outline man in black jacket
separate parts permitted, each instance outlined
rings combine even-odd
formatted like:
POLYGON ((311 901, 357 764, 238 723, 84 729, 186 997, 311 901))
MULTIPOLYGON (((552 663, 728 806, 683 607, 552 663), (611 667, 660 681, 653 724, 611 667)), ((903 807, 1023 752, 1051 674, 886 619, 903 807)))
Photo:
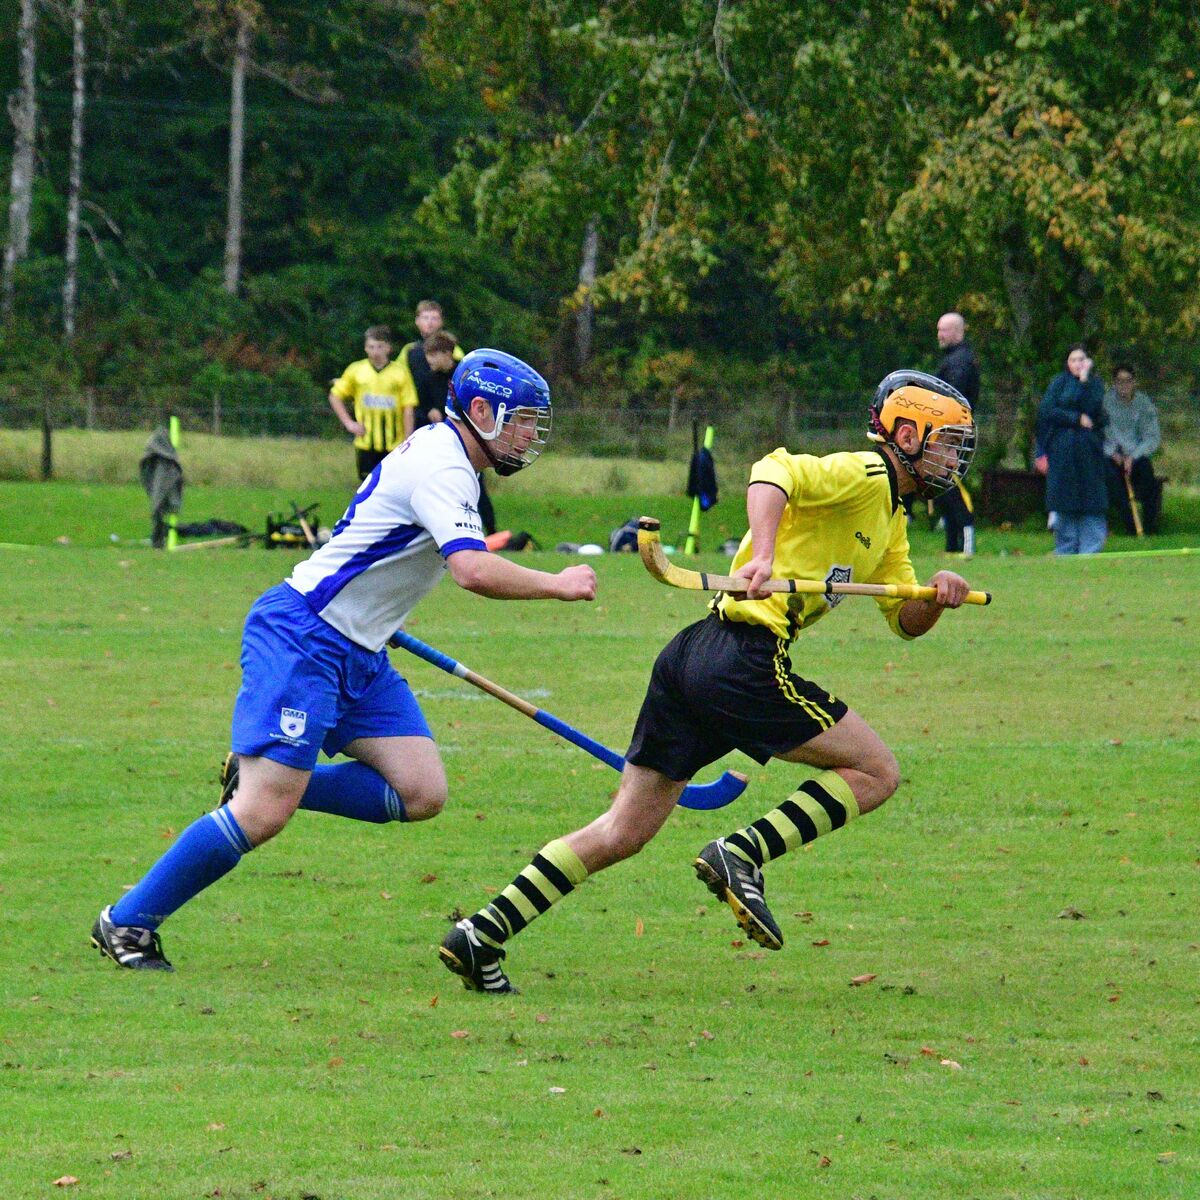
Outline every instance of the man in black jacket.
MULTIPOLYGON (((944 356, 936 372, 938 377, 958 390, 969 402, 973 411, 977 409, 980 376, 978 360, 972 347, 965 339, 965 321, 961 314, 952 311, 942 315, 936 325, 937 339, 944 356)), ((947 552, 971 556, 974 552, 974 519, 969 495, 960 483, 957 488, 953 488, 939 496, 933 503, 944 522, 947 552)))

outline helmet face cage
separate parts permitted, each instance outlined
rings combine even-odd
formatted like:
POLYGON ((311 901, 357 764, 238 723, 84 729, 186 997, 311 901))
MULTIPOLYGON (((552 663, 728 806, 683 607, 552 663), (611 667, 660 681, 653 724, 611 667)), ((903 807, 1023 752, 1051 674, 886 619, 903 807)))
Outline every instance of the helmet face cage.
POLYGON ((930 431, 927 437, 920 459, 921 467, 921 482, 926 495, 939 495, 956 486, 966 474, 975 450, 976 436, 974 425, 946 425, 930 431))
POLYGON ((508 410, 502 403, 498 409, 495 429, 491 435, 479 434, 485 440, 495 444, 506 431, 508 440, 499 442, 495 470, 499 476, 508 476, 532 464, 544 449, 549 437, 552 421, 551 405, 547 402, 544 406, 523 406, 508 410))
POLYGON ((921 496, 936 496, 957 485, 965 475, 974 453, 976 436, 970 405, 957 389, 934 376, 915 371, 903 370, 891 373, 880 383, 871 406, 869 438, 890 446, 913 479, 921 496), (896 424, 905 419, 915 427, 921 448, 914 454, 907 454, 895 441, 896 424))
POLYGON ((470 353, 458 364, 451 381, 446 406, 447 416, 465 422, 484 447, 498 475, 511 475, 529 465, 539 456, 548 439, 551 426, 551 405, 548 385, 540 374, 518 358, 496 350, 480 349, 470 353), (470 403, 477 397, 485 398, 495 417, 494 429, 484 432, 469 416, 470 403))

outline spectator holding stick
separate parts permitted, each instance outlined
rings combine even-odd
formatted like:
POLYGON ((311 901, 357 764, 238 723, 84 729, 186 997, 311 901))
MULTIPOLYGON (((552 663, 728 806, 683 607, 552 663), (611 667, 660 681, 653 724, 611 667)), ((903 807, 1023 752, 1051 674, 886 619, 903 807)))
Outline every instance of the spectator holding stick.
POLYGON ((1114 384, 1104 392, 1103 403, 1106 420, 1104 446, 1109 503, 1120 513, 1125 530, 1131 535, 1138 532, 1131 495, 1141 507, 1144 533, 1157 533, 1161 503, 1161 491, 1150 460, 1161 444, 1159 419, 1155 405, 1145 393, 1137 389, 1134 368, 1127 364, 1120 364, 1114 372, 1114 384))

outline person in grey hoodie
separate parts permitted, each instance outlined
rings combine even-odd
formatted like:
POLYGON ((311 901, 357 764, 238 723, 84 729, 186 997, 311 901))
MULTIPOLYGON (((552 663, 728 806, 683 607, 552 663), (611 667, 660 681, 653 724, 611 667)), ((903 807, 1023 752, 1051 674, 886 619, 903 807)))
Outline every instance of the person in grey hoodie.
POLYGON ((1130 481, 1143 515, 1143 526, 1146 533, 1157 533, 1161 507, 1161 486, 1155 477, 1150 458, 1161 446, 1159 417, 1153 401, 1136 387, 1136 377, 1132 365, 1122 364, 1115 369, 1113 385, 1104 392, 1103 403, 1106 419, 1104 445, 1107 484, 1110 506, 1120 514, 1126 530, 1131 535, 1136 532, 1126 480, 1130 481))

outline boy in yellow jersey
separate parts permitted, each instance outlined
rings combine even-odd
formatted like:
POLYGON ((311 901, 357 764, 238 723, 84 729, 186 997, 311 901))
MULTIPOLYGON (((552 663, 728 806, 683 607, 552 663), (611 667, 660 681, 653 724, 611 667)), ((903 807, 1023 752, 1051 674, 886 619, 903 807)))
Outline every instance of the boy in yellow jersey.
POLYGON ((365 479, 382 459, 414 431, 413 414, 418 400, 411 376, 404 360, 391 361, 392 336, 388 326, 377 325, 366 329, 364 344, 366 358, 351 363, 333 384, 329 396, 329 403, 341 423, 355 438, 356 464, 360 481, 365 479), (353 404, 353 415, 346 409, 347 400, 353 404))
MULTIPOLYGON (((443 962, 472 989, 501 993, 515 990, 500 965, 506 941, 592 874, 638 852, 661 828, 694 773, 736 747, 763 764, 773 757, 818 768, 819 773, 757 822, 706 845, 693 864, 701 881, 730 906, 743 930, 765 948, 781 949, 782 935, 764 900, 761 867, 767 862, 880 806, 899 785, 899 769, 894 755, 862 717, 822 687, 793 673, 788 654, 792 638, 827 614, 843 597, 762 592, 771 577, 915 584, 901 498, 909 493, 932 497, 959 483, 973 455, 975 432, 970 407, 958 391, 935 376, 900 370, 883 379, 871 404, 870 451, 838 453, 819 458, 778 449, 754 465, 747 494, 749 528, 733 561, 732 574, 750 582, 744 599, 718 593, 706 618, 682 630, 658 656, 638 719, 612 807, 589 825, 545 846, 505 890, 446 935, 440 952, 443 962)), ((877 601, 893 632, 905 639, 930 631, 945 609, 960 607, 969 589, 966 579, 941 570, 929 579, 937 599, 877 601)))

